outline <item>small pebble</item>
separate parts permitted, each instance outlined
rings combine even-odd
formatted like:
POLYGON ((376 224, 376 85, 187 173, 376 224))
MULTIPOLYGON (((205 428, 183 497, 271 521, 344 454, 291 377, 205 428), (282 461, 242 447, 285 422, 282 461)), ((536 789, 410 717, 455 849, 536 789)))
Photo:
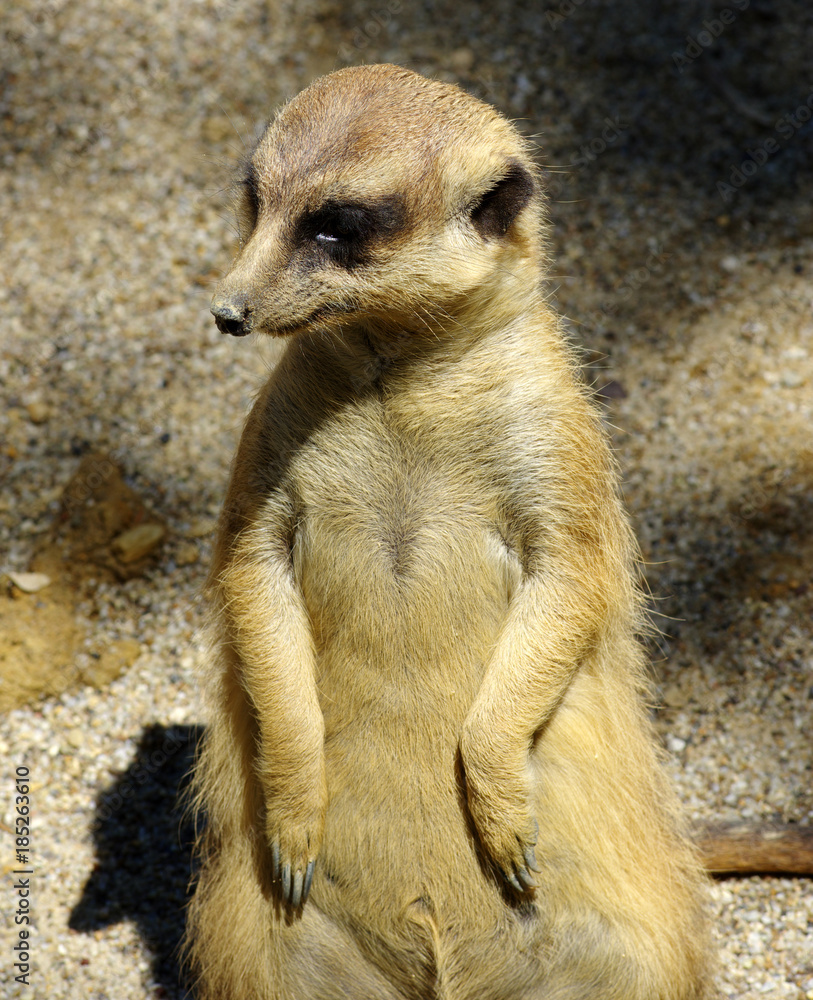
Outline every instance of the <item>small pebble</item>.
POLYGON ((51 584, 51 579, 47 574, 31 572, 25 573, 11 572, 7 572, 7 576, 16 587, 25 593, 33 594, 45 588, 51 584))
POLYGON ((112 550, 123 563, 131 563, 145 557, 157 547, 166 534, 166 530, 162 525, 155 523, 145 523, 130 529, 115 538, 111 544, 112 550))
POLYGON ((37 425, 45 423, 48 419, 50 415, 50 409, 46 403, 42 401, 36 400, 27 404, 26 408, 30 421, 37 425))
POLYGON ((463 47, 453 50, 449 55, 449 61, 453 69, 459 73, 464 73, 470 70, 474 62, 475 58, 474 54, 471 49, 463 47))
POLYGON ((77 728, 67 730, 65 737, 69 745, 75 748, 80 748, 84 746, 86 740, 84 731, 77 728))
POLYGON ((193 543, 182 542, 178 546, 175 557, 175 560, 178 566, 188 566, 194 564, 199 559, 199 548, 193 543))

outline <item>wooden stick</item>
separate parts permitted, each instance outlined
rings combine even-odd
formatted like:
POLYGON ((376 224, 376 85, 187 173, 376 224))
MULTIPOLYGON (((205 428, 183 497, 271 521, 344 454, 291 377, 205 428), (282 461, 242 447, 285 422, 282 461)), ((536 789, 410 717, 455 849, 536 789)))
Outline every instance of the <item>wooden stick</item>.
POLYGON ((735 823, 709 825, 696 830, 693 838, 699 850, 704 867, 714 875, 751 874, 813 876, 813 827, 804 827, 791 824, 735 823))

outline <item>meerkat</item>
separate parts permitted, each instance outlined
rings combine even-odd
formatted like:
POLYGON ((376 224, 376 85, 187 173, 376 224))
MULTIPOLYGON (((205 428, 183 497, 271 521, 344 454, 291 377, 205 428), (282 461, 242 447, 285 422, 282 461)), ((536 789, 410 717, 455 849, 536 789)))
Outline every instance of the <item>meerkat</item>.
POLYGON ((208 677, 211 716, 196 774, 197 798, 207 817, 199 878, 188 921, 188 949, 201 1000, 698 1000, 711 994, 703 876, 661 766, 647 714, 647 670, 637 635, 644 625, 634 541, 619 496, 616 469, 597 413, 543 290, 546 227, 540 177, 525 140, 507 119, 461 90, 391 65, 343 69, 316 81, 277 113, 248 160, 241 181, 239 250, 211 308, 222 333, 284 336, 288 343, 247 419, 231 475, 209 581, 215 648, 208 677))

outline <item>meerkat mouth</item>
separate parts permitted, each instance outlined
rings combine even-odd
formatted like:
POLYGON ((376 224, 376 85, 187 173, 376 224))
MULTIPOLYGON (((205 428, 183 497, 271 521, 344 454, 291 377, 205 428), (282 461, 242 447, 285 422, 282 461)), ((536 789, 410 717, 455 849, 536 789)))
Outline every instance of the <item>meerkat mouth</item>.
POLYGON ((328 305, 320 307, 301 319, 287 323, 254 322, 250 309, 239 315, 221 306, 217 311, 212 310, 217 328, 222 334, 237 337, 244 337, 254 333, 276 336, 287 336, 304 332, 314 327, 321 319, 352 312, 353 308, 328 305))
POLYGON ((351 306, 346 307, 331 305, 327 305, 318 308, 303 318, 292 323, 267 325, 258 328, 256 332, 266 332, 272 336, 289 336, 310 331, 318 327, 321 320, 337 318, 343 316, 347 316, 355 311, 351 306))

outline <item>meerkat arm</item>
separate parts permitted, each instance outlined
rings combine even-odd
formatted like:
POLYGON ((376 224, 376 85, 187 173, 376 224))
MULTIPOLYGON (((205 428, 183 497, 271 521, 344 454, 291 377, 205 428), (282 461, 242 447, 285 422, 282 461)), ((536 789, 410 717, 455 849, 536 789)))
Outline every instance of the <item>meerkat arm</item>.
POLYGON ((290 553, 283 537, 264 519, 238 536, 230 560, 219 577, 229 640, 241 663, 243 684, 253 708, 260 734, 255 765, 265 799, 265 832, 271 852, 275 879, 281 882, 283 897, 295 906, 305 903, 323 831, 326 796, 324 749, 324 721, 318 701, 315 677, 315 652, 309 619, 292 574, 290 553))
POLYGON ((560 704, 575 673, 598 633, 606 610, 606 591, 601 585, 603 559, 594 551, 595 560, 581 559, 569 566, 569 572, 553 575, 542 570, 527 574, 513 596, 504 625, 477 696, 464 724, 460 746, 466 781, 468 805, 484 850, 513 887, 520 892, 535 885, 532 872, 537 869, 534 848, 539 827, 529 811, 527 766, 530 746, 560 704))

